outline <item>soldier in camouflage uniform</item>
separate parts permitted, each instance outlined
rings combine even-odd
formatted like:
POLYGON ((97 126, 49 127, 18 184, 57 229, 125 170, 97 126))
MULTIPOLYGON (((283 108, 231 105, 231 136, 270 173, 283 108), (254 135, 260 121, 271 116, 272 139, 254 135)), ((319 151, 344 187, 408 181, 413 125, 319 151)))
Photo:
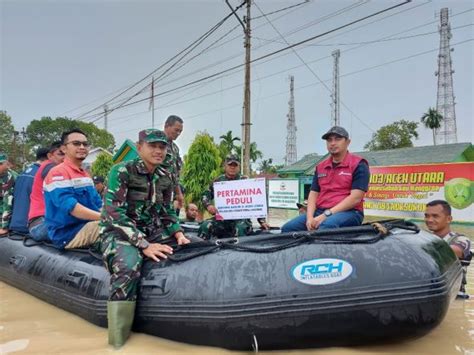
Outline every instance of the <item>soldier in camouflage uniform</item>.
POLYGON ((466 293, 467 277, 467 268, 469 265, 472 258, 471 246, 471 242, 469 238, 461 234, 451 231, 452 216, 451 211, 451 207, 447 201, 441 200, 433 200, 426 204, 426 208, 424 217, 425 223, 429 230, 435 235, 446 241, 460 261, 463 268, 463 276, 461 286, 459 291, 457 297, 463 299, 468 299, 469 295, 466 293))
POLYGON ((112 167, 108 179, 108 186, 100 223, 101 231, 98 247, 102 252, 105 264, 111 275, 108 309, 109 344, 119 347, 123 345, 128 337, 133 322, 136 298, 142 263, 144 255, 158 262, 160 258, 166 259, 168 254, 174 253, 172 247, 163 243, 163 231, 166 230, 168 235, 179 245, 190 243, 183 233, 171 205, 171 199, 173 186, 170 174, 160 166, 166 154, 168 140, 163 131, 148 129, 140 132, 137 146, 139 157, 131 161, 123 162, 112 167))
POLYGON ((181 135, 183 128, 183 120, 179 117, 175 115, 170 115, 165 122, 164 132, 168 140, 167 153, 163 166, 171 173, 172 179, 174 186, 173 193, 174 191, 174 199, 176 202, 175 207, 177 210, 177 214, 179 218, 179 210, 183 207, 184 201, 184 196, 180 187, 179 184, 180 175, 183 163, 180 154, 178 146, 173 142, 181 135))
MULTIPOLYGON (((236 220, 216 220, 214 216, 212 219, 209 219, 202 222, 198 232, 199 237, 206 239, 214 238, 235 237, 249 235, 253 232, 252 223, 250 219, 236 220)), ((238 159, 235 155, 230 155, 225 159, 224 174, 215 179, 211 184, 208 190, 203 194, 202 201, 204 206, 211 215, 215 215, 217 212, 217 208, 211 203, 214 199, 214 190, 213 186, 215 182, 247 179, 247 177, 239 174, 240 164, 238 159)), ((259 218, 258 221, 262 229, 270 229, 264 218, 259 218)))
POLYGON ((13 203, 13 192, 15 181, 17 174, 13 170, 9 169, 9 163, 7 159, 7 155, 1 152, 0 153, 0 236, 8 233, 12 213, 13 203))

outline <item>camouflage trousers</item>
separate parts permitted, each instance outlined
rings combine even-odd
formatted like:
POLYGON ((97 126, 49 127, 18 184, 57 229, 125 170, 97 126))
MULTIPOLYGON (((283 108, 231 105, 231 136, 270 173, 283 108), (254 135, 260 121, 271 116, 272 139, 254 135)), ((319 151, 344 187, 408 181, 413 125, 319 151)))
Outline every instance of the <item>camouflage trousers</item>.
POLYGON ((239 220, 232 220, 220 221, 213 219, 204 220, 201 224, 198 231, 198 236, 204 239, 219 238, 225 238, 238 237, 248 235, 253 232, 252 223, 249 219, 239 220))
POLYGON ((105 265, 110 274, 110 284, 109 301, 135 301, 137 297, 137 290, 141 275, 141 269, 143 261, 143 257, 141 251, 133 245, 117 236, 113 233, 103 233, 100 238, 99 249, 102 254, 105 265))
MULTIPOLYGON (((103 260, 110 276, 109 301, 135 301, 137 298, 137 291, 141 276, 141 271, 144 257, 141 251, 136 247, 113 232, 104 232, 100 237, 94 248, 102 253, 103 260)), ((162 244, 167 244, 174 248, 177 246, 175 238, 170 237, 156 241, 162 244)), ((196 237, 186 236, 193 242, 203 241, 196 237)))

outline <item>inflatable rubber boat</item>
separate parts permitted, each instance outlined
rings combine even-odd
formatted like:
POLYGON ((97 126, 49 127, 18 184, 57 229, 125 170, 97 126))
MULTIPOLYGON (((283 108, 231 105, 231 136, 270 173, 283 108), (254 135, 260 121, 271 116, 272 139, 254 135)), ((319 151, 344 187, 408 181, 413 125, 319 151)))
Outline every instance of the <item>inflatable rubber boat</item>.
MULTIPOLYGON (((144 263, 133 330, 181 342, 242 350, 310 348, 333 345, 361 344, 381 340, 392 340, 423 335, 439 324, 445 315, 460 286, 462 272, 460 263, 444 241, 418 229, 416 225, 398 219, 373 225, 312 232, 284 234, 267 234, 194 243, 177 249, 170 259, 157 263, 149 261, 144 263)), ((35 245, 32 240, 13 235, 0 239, 0 280, 100 326, 106 326, 106 303, 108 296, 109 276, 99 256, 90 251, 60 251, 47 245, 35 245)))

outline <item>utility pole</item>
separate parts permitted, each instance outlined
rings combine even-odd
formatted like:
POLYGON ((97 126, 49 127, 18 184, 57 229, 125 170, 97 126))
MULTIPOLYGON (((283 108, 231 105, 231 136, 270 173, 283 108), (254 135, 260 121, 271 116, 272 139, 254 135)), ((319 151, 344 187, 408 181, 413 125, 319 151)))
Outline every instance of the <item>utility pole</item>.
POLYGON ((242 170, 243 174, 249 176, 250 174, 250 161, 251 117, 251 103, 250 80, 251 45, 251 11, 250 13, 251 5, 251 0, 247 0, 247 13, 244 19, 246 25, 245 30, 245 44, 244 46, 246 51, 245 60, 245 76, 244 99, 243 130, 243 142, 242 146, 243 150, 242 155, 243 159, 242 164, 242 170))
POLYGON ((26 137, 27 135, 24 127, 22 127, 21 135, 22 151, 22 168, 25 168, 26 166, 27 159, 26 144, 26 137))
POLYGON ((106 105, 103 106, 104 112, 104 130, 107 131, 108 131, 108 106, 106 105))
POLYGON ((442 116, 441 127, 435 131, 435 136, 437 143, 444 144, 457 143, 457 134, 455 108, 455 99, 453 87, 453 75, 451 53, 454 49, 450 47, 450 40, 452 36, 449 21, 449 8, 442 8, 440 14, 440 24, 439 28, 440 38, 440 45, 438 59, 438 70, 434 74, 438 76, 437 99, 437 110, 442 116))
POLYGON ((333 81, 333 87, 331 95, 331 99, 332 115, 331 120, 332 126, 340 126, 340 115, 339 92, 339 64, 340 50, 338 49, 334 51, 333 50, 332 55, 334 58, 333 81))
POLYGON ((229 0, 225 0, 227 5, 232 11, 243 28, 245 36, 244 47, 246 52, 245 55, 245 72, 244 95, 242 126, 242 136, 241 167, 243 175, 250 175, 250 132, 251 128, 250 105, 251 98, 250 89, 250 81, 251 41, 251 0, 246 0, 246 15, 243 22, 230 4, 229 0))
POLYGON ((154 77, 152 77, 151 90, 150 104, 150 108, 152 112, 152 128, 156 127, 155 126, 155 118, 154 113, 155 109, 154 104, 154 77))
POLYGON ((285 166, 291 165, 297 161, 296 133, 297 129, 295 119, 294 94, 294 77, 292 74, 290 77, 290 93, 289 108, 289 112, 287 116, 288 120, 287 121, 287 136, 286 147, 285 166))

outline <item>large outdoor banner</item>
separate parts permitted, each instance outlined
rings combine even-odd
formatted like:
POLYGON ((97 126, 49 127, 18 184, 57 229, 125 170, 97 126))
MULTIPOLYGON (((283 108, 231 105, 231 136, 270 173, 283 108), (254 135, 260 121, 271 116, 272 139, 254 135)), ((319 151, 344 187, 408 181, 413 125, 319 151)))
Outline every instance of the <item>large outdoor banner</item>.
POLYGON ((446 200, 452 207, 454 221, 474 222, 474 162, 460 163, 431 164, 412 166, 370 167, 371 175, 369 189, 364 202, 365 215, 423 219, 426 202, 438 199, 446 200))
POLYGON ((269 180, 269 192, 268 203, 269 207, 278 208, 293 209, 297 209, 296 203, 299 202, 299 180, 269 180))
POLYGON ((215 206, 219 212, 215 215, 217 220, 229 220, 253 218, 265 218, 267 215, 267 210, 266 189, 265 178, 257 178, 255 179, 250 179, 216 182, 214 184, 214 198, 215 206))

